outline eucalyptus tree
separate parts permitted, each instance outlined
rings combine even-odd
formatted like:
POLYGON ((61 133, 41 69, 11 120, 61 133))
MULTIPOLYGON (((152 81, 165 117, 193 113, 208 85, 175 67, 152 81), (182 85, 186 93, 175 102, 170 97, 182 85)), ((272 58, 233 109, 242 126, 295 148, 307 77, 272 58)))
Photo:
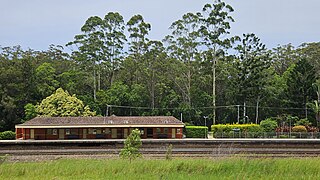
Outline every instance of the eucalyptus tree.
POLYGON ((118 13, 109 12, 103 19, 97 16, 89 17, 81 28, 82 34, 74 36, 75 40, 67 44, 67 46, 72 45, 76 45, 77 49, 73 53, 75 57, 76 61, 83 65, 85 70, 93 70, 93 93, 94 101, 96 98, 96 91, 101 89, 100 83, 101 81, 101 71, 106 68, 108 75, 109 79, 108 81, 110 85, 114 78, 114 74, 115 70, 119 68, 119 63, 122 57, 124 42, 126 41, 126 36, 125 38, 124 31, 125 27, 123 17, 118 13))
POLYGON ((141 72, 142 74, 142 79, 144 79, 144 84, 146 84, 149 93, 150 105, 152 109, 154 109, 156 105, 156 100, 159 99, 157 93, 159 84, 164 83, 165 79, 164 77, 166 73, 165 70, 167 65, 166 62, 167 58, 167 54, 165 52, 163 45, 160 41, 149 41, 147 45, 147 49, 143 59, 141 72))
POLYGON ((295 47, 290 44, 286 44, 288 45, 277 46, 277 47, 272 49, 272 64, 275 70, 278 75, 282 76, 285 71, 293 64, 297 62, 298 56, 297 52, 295 49, 295 47))
POLYGON ((258 124, 259 104, 266 92, 266 86, 268 85, 270 78, 270 73, 269 68, 271 64, 271 60, 270 55, 265 46, 255 34, 251 33, 252 34, 244 34, 239 45, 235 48, 238 52, 238 60, 237 64, 238 70, 238 77, 235 83, 238 85, 239 94, 240 98, 243 102, 244 109, 243 113, 244 119, 246 116, 246 102, 250 99, 248 98, 253 98, 256 102, 256 116, 255 120, 258 124))
POLYGON ((199 35, 199 14, 187 13, 182 16, 182 18, 172 23, 169 30, 172 30, 172 34, 165 37, 164 42, 168 43, 167 51, 170 57, 176 59, 181 62, 180 67, 172 69, 178 72, 172 73, 171 77, 181 92, 185 102, 186 102, 188 107, 192 107, 191 93, 192 85, 192 81, 194 81, 193 75, 195 70, 194 63, 195 65, 197 56, 199 57, 199 46, 200 42, 199 35))
POLYGON ((320 78, 320 42, 316 42, 312 43, 304 43, 296 49, 298 55, 301 57, 302 57, 306 58, 309 63, 313 66, 316 72, 316 77, 319 78, 320 78))
POLYGON ((151 29, 151 25, 149 23, 145 22, 143 17, 142 16, 138 14, 131 17, 127 23, 127 29, 130 35, 129 36, 130 41, 129 44, 129 51, 130 53, 128 59, 127 57, 127 61, 133 61, 129 63, 126 64, 130 64, 130 65, 127 70, 129 70, 131 83, 134 82, 132 81, 138 82, 139 76, 139 70, 140 66, 139 65, 142 61, 143 56, 145 53, 147 49, 147 44, 149 40, 147 37, 148 34, 151 29))
POLYGON ((104 28, 103 21, 99 16, 94 16, 88 18, 85 23, 81 28, 82 34, 74 36, 74 41, 68 43, 67 46, 76 45, 78 49, 75 51, 73 53, 77 61, 83 66, 85 70, 92 70, 93 88, 93 99, 96 100, 97 83, 96 76, 97 69, 97 64, 100 64, 103 58, 106 57, 106 49, 104 45, 103 38, 104 40, 104 34, 103 30, 104 28))
POLYGON ((105 30, 105 45, 107 48, 107 60, 105 61, 106 67, 109 67, 109 83, 111 87, 113 85, 112 84, 115 78, 115 71, 117 71, 120 67, 124 52, 124 44, 126 41, 126 37, 124 33, 125 27, 124 19, 123 18, 119 13, 115 12, 109 12, 109 13, 105 15, 103 22, 104 22, 105 30))
POLYGON ((216 122, 216 70, 219 60, 221 60, 225 54, 225 50, 231 47, 232 41, 236 38, 227 38, 227 35, 230 34, 230 23, 234 22, 234 20, 230 14, 234 11, 232 7, 224 2, 220 0, 215 0, 213 4, 207 4, 203 7, 199 21, 200 21, 200 27, 199 32, 202 39, 202 44, 206 51, 205 54, 207 54, 210 59, 206 59, 211 62, 212 72, 212 100, 213 110, 212 114, 213 118, 213 124, 217 123, 216 122))

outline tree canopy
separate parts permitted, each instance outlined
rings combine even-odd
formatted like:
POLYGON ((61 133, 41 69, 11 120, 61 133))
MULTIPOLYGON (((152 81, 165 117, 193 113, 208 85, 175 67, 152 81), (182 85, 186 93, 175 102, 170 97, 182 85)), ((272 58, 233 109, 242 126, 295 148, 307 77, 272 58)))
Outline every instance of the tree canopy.
POLYGON ((170 32, 161 39, 150 39, 151 26, 142 15, 137 14, 125 21, 121 14, 114 12, 107 12, 103 17, 95 16, 89 17, 79 29, 80 33, 74 36, 66 46, 50 45, 46 51, 26 50, 19 46, 7 47, 0 46, 0 131, 13 130, 15 125, 38 115, 45 116, 80 116, 107 115, 113 114, 131 116, 154 115, 172 115, 194 125, 205 125, 204 117, 208 117, 207 125, 214 123, 232 123, 244 121, 258 123, 270 117, 279 118, 294 116, 307 119, 315 125, 319 119, 320 87, 320 73, 319 62, 320 47, 319 42, 310 43, 306 42, 297 47, 287 44, 271 48, 266 47, 263 42, 256 34, 246 32, 242 35, 234 36, 230 35, 233 21, 232 13, 237 10, 221 0, 216 0, 199 8, 199 11, 182 14, 180 18, 174 21, 169 28, 170 32))
POLYGON ((95 116, 95 112, 90 111, 90 109, 88 106, 84 106, 84 103, 80 100, 74 95, 71 96, 68 92, 64 91, 62 88, 58 88, 55 92, 55 93, 49 96, 42 100, 40 104, 36 106, 36 111, 38 115, 39 116, 58 117, 79 116, 95 116))

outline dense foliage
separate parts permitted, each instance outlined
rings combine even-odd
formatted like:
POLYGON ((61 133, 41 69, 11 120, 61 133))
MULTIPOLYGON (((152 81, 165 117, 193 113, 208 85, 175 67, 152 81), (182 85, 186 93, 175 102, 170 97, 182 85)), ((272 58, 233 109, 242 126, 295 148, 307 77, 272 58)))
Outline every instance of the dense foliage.
POLYGON ((185 127, 186 131, 186 137, 189 138, 207 138, 208 131, 208 127, 202 126, 187 126, 185 127))
POLYGON ((31 49, 24 50, 21 46, 5 47, 0 47, 0 131, 13 130, 15 125, 36 116, 34 107, 44 99, 52 94, 60 87, 70 93, 75 95, 99 115, 172 115, 176 117, 183 117, 183 121, 198 125, 205 125, 204 116, 208 117, 207 125, 222 123, 258 123, 262 120, 271 117, 281 117, 285 114, 306 118, 315 126, 320 119, 320 77, 319 59, 320 49, 320 43, 305 43, 298 47, 294 47, 290 44, 268 49, 255 34, 251 33, 233 37, 229 33, 235 20, 232 17, 233 7, 219 0, 204 6, 201 11, 185 14, 170 26, 171 33, 161 40, 151 40, 148 36, 153 27, 140 15, 135 15, 126 22, 119 13, 109 12, 102 18, 97 16, 89 17, 80 29, 81 33, 77 35, 66 46, 72 51, 66 52, 63 45, 50 45, 47 51, 38 51, 31 49))
POLYGON ((220 124, 216 125, 212 125, 211 128, 213 133, 220 132, 261 132, 264 130, 259 126, 261 125, 255 124, 220 124))
POLYGON ((0 132, 0 140, 13 140, 17 137, 16 136, 15 132, 9 131, 3 131, 5 132, 0 132))
POLYGON ((271 119, 267 119, 262 121, 261 120, 260 125, 264 132, 274 132, 275 130, 278 126, 277 122, 275 120, 271 119))
POLYGON ((36 113, 38 116, 59 117, 64 117, 71 116, 75 117, 80 116, 95 116, 95 112, 91 112, 89 107, 84 105, 82 101, 78 99, 75 95, 71 96, 68 92, 65 92, 62 88, 58 88, 55 93, 49 96, 42 100, 40 104, 36 106, 36 113))

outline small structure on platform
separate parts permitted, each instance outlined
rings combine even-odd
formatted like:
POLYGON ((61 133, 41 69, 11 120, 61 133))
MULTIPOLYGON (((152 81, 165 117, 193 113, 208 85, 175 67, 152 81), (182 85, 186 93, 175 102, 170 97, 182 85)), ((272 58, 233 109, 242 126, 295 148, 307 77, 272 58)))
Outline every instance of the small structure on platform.
POLYGON ((183 137, 182 133, 184 125, 181 121, 172 116, 109 116, 107 117, 37 117, 22 124, 16 125, 16 139, 25 139, 23 140, 32 139, 46 140, 69 139, 123 139, 127 137, 133 129, 139 129, 141 133, 141 138, 151 138, 158 139, 167 138, 174 139, 183 137))

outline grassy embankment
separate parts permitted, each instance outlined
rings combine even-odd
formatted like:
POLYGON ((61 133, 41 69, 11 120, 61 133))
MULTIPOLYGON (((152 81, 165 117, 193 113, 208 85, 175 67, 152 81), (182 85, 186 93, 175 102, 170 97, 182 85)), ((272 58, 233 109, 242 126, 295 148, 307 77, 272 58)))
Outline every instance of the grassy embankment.
POLYGON ((0 165, 0 179, 64 179, 154 179, 233 179, 320 179, 320 158, 290 159, 257 159, 235 158, 228 158, 226 159, 207 160, 201 159, 174 159, 170 161, 162 160, 136 160, 131 163, 127 161, 118 159, 110 160, 78 159, 62 159, 53 161, 37 162, 25 162, 13 163, 5 162, 0 165))

